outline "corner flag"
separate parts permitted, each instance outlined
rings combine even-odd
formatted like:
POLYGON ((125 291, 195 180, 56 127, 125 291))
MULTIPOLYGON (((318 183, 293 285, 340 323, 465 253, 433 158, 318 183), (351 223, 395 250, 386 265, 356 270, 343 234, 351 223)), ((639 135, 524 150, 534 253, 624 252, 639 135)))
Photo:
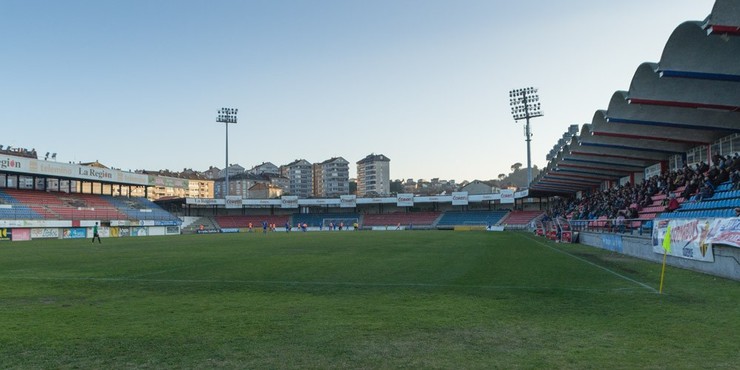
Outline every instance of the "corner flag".
POLYGON ((671 248, 671 237, 670 233, 671 229, 670 225, 669 225, 664 236, 663 242, 662 247, 663 245, 664 252, 662 268, 660 282, 659 294, 662 294, 662 290, 665 270, 666 260, 666 255, 670 252, 671 248))
POLYGON ((664 236, 662 247, 666 252, 670 252, 671 250, 671 238, 670 231, 671 233, 671 228, 669 225, 664 236))

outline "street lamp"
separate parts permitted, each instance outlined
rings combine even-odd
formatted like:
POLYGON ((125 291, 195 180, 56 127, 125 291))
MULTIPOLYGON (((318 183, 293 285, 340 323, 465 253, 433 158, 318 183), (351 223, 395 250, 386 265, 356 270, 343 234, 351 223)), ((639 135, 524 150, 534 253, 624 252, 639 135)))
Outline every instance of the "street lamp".
POLYGON ((218 111, 217 122, 220 123, 225 123, 226 129, 226 143, 225 150, 226 154, 225 181, 225 196, 230 195, 229 180, 229 172, 228 149, 228 124, 231 123, 237 124, 237 115, 238 109, 230 108, 222 108, 218 111))
POLYGON ((525 134, 527 145, 527 158, 528 180, 527 187, 532 183, 531 154, 530 144, 532 133, 531 135, 529 119, 543 116, 539 101, 539 97, 537 93, 538 89, 531 87, 524 88, 511 90, 509 94, 512 115, 516 122, 526 118, 525 134))

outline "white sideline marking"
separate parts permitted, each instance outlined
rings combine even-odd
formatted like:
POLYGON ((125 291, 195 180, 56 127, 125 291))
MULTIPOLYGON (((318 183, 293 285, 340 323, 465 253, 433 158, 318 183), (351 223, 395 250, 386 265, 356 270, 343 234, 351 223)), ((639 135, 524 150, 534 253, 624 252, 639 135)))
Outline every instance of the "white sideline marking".
POLYGON ((0 280, 24 280, 47 281, 79 281, 112 282, 153 283, 196 284, 211 284, 215 283, 230 284, 275 285, 319 286, 374 287, 399 287, 432 288, 469 288, 503 290, 529 290, 533 291, 544 290, 554 290, 588 292, 631 291, 633 288, 622 288, 606 289, 584 288, 545 287, 531 286, 518 286, 474 285, 465 285, 422 283, 374 283, 352 282, 312 281, 282 281, 260 280, 229 280, 207 279, 157 279, 125 278, 115 277, 107 278, 85 277, 17 277, 8 276, 4 277, 0 277, 0 280))
POLYGON ((165 270, 156 271, 138 274, 129 276, 122 277, 120 278, 130 279, 143 278, 141 277, 163 274, 171 272, 185 270, 189 269, 215 265, 224 263, 224 261, 214 261, 214 262, 195 265, 189 265, 177 267, 165 270))
POLYGON ((571 254, 567 252, 553 247, 544 243, 537 239, 532 238, 528 236, 525 236, 526 238, 546 247, 554 251, 567 255, 580 261, 588 264, 608 272, 623 279, 634 283, 646 288, 654 293, 659 293, 658 290, 646 284, 633 279, 618 273, 605 267, 601 266, 589 261, 579 257, 571 254))

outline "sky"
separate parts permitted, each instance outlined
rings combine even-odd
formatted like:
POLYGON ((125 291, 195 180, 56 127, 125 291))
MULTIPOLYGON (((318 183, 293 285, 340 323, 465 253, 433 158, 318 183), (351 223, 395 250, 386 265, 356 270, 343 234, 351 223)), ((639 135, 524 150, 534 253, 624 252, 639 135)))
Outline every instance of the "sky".
POLYGON ((489 180, 510 172, 514 163, 528 164, 523 122, 515 122, 510 113, 509 90, 531 86, 538 89, 544 116, 531 120, 531 160, 539 169, 547 165, 546 155, 571 124, 589 124, 596 110, 606 109, 613 92, 628 89, 635 70, 642 62, 658 62, 670 34, 683 21, 706 19, 714 4, 714 0, 528 1, 469 0, 230 0, 0 0, 0 144, 57 153, 57 162, 97 162, 125 170, 203 170, 226 165, 226 127, 215 120, 220 107, 238 108, 238 123, 228 126, 228 161, 249 168, 267 161, 279 166, 302 158, 314 163, 341 156, 350 162, 350 177, 356 177, 356 162, 372 153, 390 157, 391 179, 489 180))

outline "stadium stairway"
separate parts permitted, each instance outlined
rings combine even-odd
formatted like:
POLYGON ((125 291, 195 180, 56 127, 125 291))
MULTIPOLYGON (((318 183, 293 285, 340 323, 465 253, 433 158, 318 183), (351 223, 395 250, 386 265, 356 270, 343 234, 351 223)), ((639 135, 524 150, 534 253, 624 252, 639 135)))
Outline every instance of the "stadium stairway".
POLYGON ((197 233, 202 224, 204 230, 210 230, 219 229, 218 225, 212 217, 200 217, 193 222, 187 226, 182 228, 181 233, 184 234, 190 234, 197 233))
POLYGON ((499 224, 505 224, 507 228, 512 228, 519 229, 528 227, 531 222, 535 219, 542 215, 543 215, 543 211, 535 210, 537 211, 513 211, 509 213, 503 218, 499 222, 499 224))
POLYGON ((177 217, 166 211, 153 202, 145 198, 133 197, 115 197, 104 195, 106 196, 101 196, 112 204, 121 212, 127 216, 127 218, 138 220, 145 220, 168 221, 180 223, 182 221, 177 217))

